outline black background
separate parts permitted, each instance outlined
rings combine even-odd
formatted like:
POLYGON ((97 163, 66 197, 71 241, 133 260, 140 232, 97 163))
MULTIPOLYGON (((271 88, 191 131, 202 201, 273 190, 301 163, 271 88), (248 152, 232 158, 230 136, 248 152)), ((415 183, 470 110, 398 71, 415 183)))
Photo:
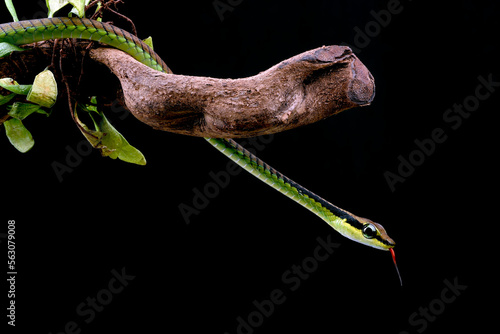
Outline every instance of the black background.
MULTIPOLYGON (((376 79, 377 95, 371 106, 349 110, 321 122, 274 136, 259 156, 302 185, 343 208, 383 224, 397 243, 396 251, 404 285, 400 286, 389 254, 344 239, 314 215, 246 173, 238 174, 188 225, 177 207, 182 203, 192 206, 193 188, 202 189, 211 179, 208 173, 225 170, 227 159, 203 140, 153 130, 131 116, 121 119, 115 115, 109 116, 116 128, 147 157, 145 168, 102 157, 95 151, 59 181, 51 165, 55 161, 64 163, 68 145, 74 149, 83 138, 71 120, 63 99, 49 119, 36 115, 25 122, 35 138, 36 146, 27 154, 18 153, 1 134, 1 231, 6 232, 8 219, 16 220, 17 271, 17 330, 35 329, 41 333, 61 333, 68 322, 75 321, 82 333, 172 331, 184 333, 237 333, 238 317, 246 318, 256 309, 252 302, 266 300, 274 289, 283 290, 286 300, 252 330, 256 333, 298 332, 311 333, 363 332, 404 333, 447 333, 473 326, 478 333, 492 320, 486 313, 496 289, 493 252, 497 229, 496 160, 494 115, 498 110, 500 87, 454 130, 442 119, 446 111, 475 93, 480 76, 498 81, 498 4, 493 1, 446 1, 401 1, 402 11, 361 46, 356 34, 377 22, 371 13, 387 9, 388 1, 277 1, 243 0, 221 20, 211 3, 126 1, 120 11, 135 21, 140 37, 153 36, 155 48, 175 73, 235 78, 253 75, 295 54, 324 45, 347 44, 357 48, 357 54, 376 79), (399 156, 407 158, 417 150, 415 141, 429 139, 434 128, 442 128, 447 138, 392 192, 383 174, 387 171, 398 174, 399 156), (122 271, 135 277, 88 325, 76 310, 78 305, 107 287, 113 270, 122 271), (318 238, 328 239, 341 245, 293 292, 281 276, 313 254, 318 238), (466 287, 452 303, 440 303, 446 279, 466 287), (411 315, 431 305, 437 315, 430 321, 409 322, 411 315)), ((35 1, 18 6, 19 17, 32 18, 46 11, 35 1)), ((3 3, 0 7, 2 23, 10 20, 3 3)), ((1 291, 4 306, 7 292, 1 291)))

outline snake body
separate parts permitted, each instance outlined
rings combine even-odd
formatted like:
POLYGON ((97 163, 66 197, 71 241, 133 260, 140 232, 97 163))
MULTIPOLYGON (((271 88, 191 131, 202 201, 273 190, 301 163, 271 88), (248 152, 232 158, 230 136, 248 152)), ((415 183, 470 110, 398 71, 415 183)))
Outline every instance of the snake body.
POLYGON ((62 17, 58 18, 48 18, 6 23, 0 25, 0 42, 5 42, 16 45, 20 45, 54 39, 71 38, 95 41, 112 46, 129 54, 140 62, 156 70, 168 73, 173 73, 161 58, 146 44, 138 38, 130 33, 112 25, 89 19, 74 17, 62 17))
MULTIPOLYGON (((247 171, 288 197, 305 207, 320 217, 341 234, 353 240, 372 247, 384 250, 391 250, 396 245, 382 226, 368 219, 359 217, 332 204, 288 178, 258 158, 233 140, 223 139, 205 138, 208 142, 247 171)), ((20 45, 53 39, 72 38, 90 40, 106 44, 124 51, 142 63, 156 70, 168 73, 172 73, 165 63, 150 47, 135 36, 115 26, 97 21, 88 19, 63 17, 64 18, 49 18, 0 24, 0 42, 5 42, 16 45, 20 45)))

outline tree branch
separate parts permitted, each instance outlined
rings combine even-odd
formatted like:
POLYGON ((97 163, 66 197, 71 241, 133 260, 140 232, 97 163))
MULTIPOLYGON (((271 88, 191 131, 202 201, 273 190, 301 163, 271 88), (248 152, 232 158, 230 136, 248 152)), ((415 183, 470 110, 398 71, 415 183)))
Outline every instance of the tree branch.
POLYGON ((116 49, 103 48, 92 50, 91 57, 109 67, 120 80, 128 109, 141 121, 156 129, 188 135, 208 137, 248 137, 279 132, 315 122, 349 108, 368 105, 374 97, 375 87, 372 75, 347 46, 327 46, 305 52, 282 62, 254 76, 240 79, 221 79, 160 73, 136 61, 126 54, 116 49))
MULTIPOLYGON (((350 48, 343 46, 327 46, 305 52, 281 62, 265 71, 251 77, 238 79, 221 79, 160 73, 138 62, 122 51, 110 48, 93 49, 90 53, 91 58, 108 66, 121 83, 126 106, 136 118, 156 129, 194 136, 211 137, 248 137, 279 132, 318 121, 349 108, 370 104, 375 94, 375 87, 373 78, 369 71, 353 53, 350 48)), ((43 69, 50 54, 46 48, 41 52, 21 52, 10 60, 2 59, 0 63, 0 77, 30 74, 31 69, 43 69)), ((94 67, 90 73, 86 71, 85 76, 92 75, 94 67)))

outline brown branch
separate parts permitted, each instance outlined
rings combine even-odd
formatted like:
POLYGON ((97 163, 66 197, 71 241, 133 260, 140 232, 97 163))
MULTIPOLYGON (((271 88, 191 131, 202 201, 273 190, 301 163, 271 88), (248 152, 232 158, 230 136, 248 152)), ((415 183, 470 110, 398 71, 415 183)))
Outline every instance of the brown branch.
MULTIPOLYGON (((139 120, 157 129, 188 135, 208 137, 248 137, 279 132, 318 121, 349 108, 370 104, 374 96, 375 87, 373 78, 368 70, 347 46, 327 46, 308 51, 286 60, 255 76, 239 79, 223 79, 167 74, 153 70, 120 51, 112 48, 103 48, 92 50, 89 56, 111 68, 109 76, 103 76, 102 65, 86 64, 85 77, 99 75, 100 81, 90 80, 92 90, 97 81, 107 83, 99 93, 106 95, 107 99, 113 101, 117 96, 111 96, 116 90, 108 84, 112 81, 112 72, 120 80, 126 106, 139 120)), ((49 44, 42 48, 38 47, 12 56, 13 62, 8 58, 0 59, 0 77, 25 78, 19 82, 26 82, 51 62, 53 45, 49 44), (21 72, 17 63, 27 65, 21 72)), ((79 61, 68 54, 65 58, 67 69, 74 67, 77 72, 72 75, 78 79, 81 67, 70 65, 79 61)), ((80 54, 84 55, 87 44, 78 41, 80 54)), ((86 85, 78 89, 90 89, 86 85)))
POLYGON ((282 62, 254 76, 240 79, 221 79, 160 73, 136 61, 126 54, 115 49, 102 48, 91 51, 91 57, 109 67, 120 80, 128 109, 141 121, 156 129, 188 135, 208 137, 248 137, 279 132, 315 122, 352 107, 368 105, 373 100, 375 89, 373 77, 368 70, 352 52, 350 48, 342 46, 327 46, 305 52, 282 62))

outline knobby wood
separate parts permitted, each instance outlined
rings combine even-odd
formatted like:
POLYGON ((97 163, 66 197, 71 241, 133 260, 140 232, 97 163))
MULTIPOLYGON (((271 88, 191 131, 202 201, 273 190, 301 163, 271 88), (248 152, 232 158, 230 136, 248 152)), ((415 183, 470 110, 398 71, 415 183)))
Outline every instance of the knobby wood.
MULTIPOLYGON (((323 46, 292 57, 254 76, 238 79, 224 79, 161 73, 142 64, 123 52, 112 48, 98 48, 90 51, 90 58, 107 66, 120 81, 124 104, 136 118, 156 129, 187 135, 218 138, 236 138, 249 137, 280 132, 321 120, 349 108, 368 105, 373 99, 375 92, 374 79, 369 71, 347 46, 323 46)), ((33 76, 53 59, 47 46, 44 50, 23 52, 0 60, 0 77, 33 76)), ((84 67, 84 75, 92 75, 93 71, 102 73, 102 65, 91 64, 84 67)), ((71 61, 71 53, 65 52, 65 62, 71 61)), ((110 96, 109 100, 117 98, 110 96)))

